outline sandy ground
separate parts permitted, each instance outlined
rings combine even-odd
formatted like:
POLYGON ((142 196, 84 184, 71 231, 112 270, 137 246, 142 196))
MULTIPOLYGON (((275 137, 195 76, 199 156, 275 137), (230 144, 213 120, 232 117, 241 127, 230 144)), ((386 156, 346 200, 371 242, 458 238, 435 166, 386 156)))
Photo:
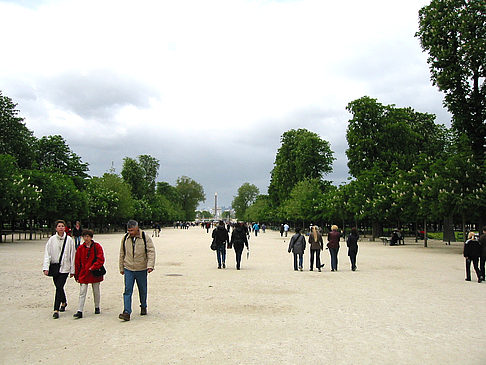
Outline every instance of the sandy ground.
POLYGON ((209 249, 210 237, 203 229, 176 230, 169 228, 162 231, 161 237, 154 239, 157 251, 156 269, 149 277, 148 316, 140 317, 138 307, 138 293, 134 292, 134 311, 131 322, 122 322, 117 318, 122 309, 123 278, 118 272, 118 253, 121 234, 94 236, 105 248, 107 275, 101 286, 101 315, 94 315, 92 294, 89 290, 83 319, 75 320, 72 316, 77 310, 79 285, 69 278, 66 288, 69 306, 57 321, 51 318, 54 293, 53 280, 40 273, 45 241, 24 241, 0 244, 0 362, 4 364, 35 363, 60 364, 108 364, 129 363, 156 364, 481 364, 486 364, 486 283, 464 281, 464 264, 459 243, 447 247, 441 242, 428 241, 431 247, 426 249, 412 241, 401 247, 386 247, 378 242, 361 241, 358 257, 358 271, 351 272, 346 250, 341 243, 338 272, 329 272, 329 251, 323 251, 322 258, 326 265, 323 272, 309 272, 309 256, 306 250, 304 272, 293 272, 291 253, 287 253, 288 239, 281 238, 278 232, 268 232, 250 240, 250 259, 244 254, 241 271, 235 270, 234 251, 228 251, 227 269, 218 271, 215 254, 209 249))

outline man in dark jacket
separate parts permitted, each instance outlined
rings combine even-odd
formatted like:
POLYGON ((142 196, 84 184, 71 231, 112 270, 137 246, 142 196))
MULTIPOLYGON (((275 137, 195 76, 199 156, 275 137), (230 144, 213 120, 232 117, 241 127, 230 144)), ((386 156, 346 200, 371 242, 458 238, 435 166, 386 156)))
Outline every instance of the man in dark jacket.
POLYGON ((294 264, 294 270, 297 271, 298 269, 303 272, 303 257, 306 245, 305 237, 300 234, 301 229, 297 227, 295 230, 296 232, 292 237, 289 244, 288 253, 293 252, 294 264), (297 266, 297 257, 299 261, 297 266))
POLYGON ((466 281, 471 281, 470 266, 472 261, 478 280, 478 282, 481 283, 481 274, 480 270, 478 266, 479 258, 481 255, 481 247, 479 243, 475 238, 474 232, 469 232, 468 239, 464 245, 464 249, 463 253, 466 260, 466 281))
POLYGON ((479 238, 479 242, 481 247, 480 266, 481 276, 481 280, 484 281, 485 279, 485 272, 486 252, 486 227, 483 227, 483 233, 479 238))
POLYGON ((229 240, 229 236, 223 221, 219 221, 218 226, 213 230, 212 235, 213 241, 215 242, 217 249, 216 249, 218 264, 218 269, 221 269, 221 267, 226 268, 225 264, 226 252, 226 244, 229 240))

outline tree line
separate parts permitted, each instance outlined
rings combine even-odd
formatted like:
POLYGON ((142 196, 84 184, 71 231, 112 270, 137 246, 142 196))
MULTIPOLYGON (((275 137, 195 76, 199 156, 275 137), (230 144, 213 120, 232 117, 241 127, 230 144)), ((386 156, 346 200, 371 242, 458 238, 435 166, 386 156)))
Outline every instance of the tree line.
POLYGON ((485 55, 486 23, 486 2, 477 0, 467 2, 434 0, 419 11, 419 29, 416 34, 424 51, 428 52, 432 83, 445 93, 444 105, 453 116, 451 129, 436 123, 434 115, 392 105, 383 105, 378 100, 365 96, 349 103, 347 109, 352 117, 348 122, 346 136, 348 147, 346 151, 350 178, 337 187, 324 177, 332 170, 333 154, 327 141, 321 139, 316 133, 303 129, 286 131, 282 136, 280 148, 277 152, 267 194, 260 195, 257 187, 247 182, 241 186, 233 202, 237 217, 244 220, 272 222, 291 221, 305 226, 311 222, 326 225, 336 223, 345 226, 371 226, 373 238, 383 234, 383 226, 393 227, 410 226, 426 230, 431 223, 450 233, 453 223, 461 223, 464 232, 466 225, 474 224, 478 227, 483 226, 486 209, 485 171, 486 165, 486 61, 485 55))
POLYGON ((141 155, 136 158, 124 157, 121 175, 116 174, 113 169, 99 177, 90 176, 88 166, 77 154, 72 151, 62 136, 56 135, 36 138, 26 126, 14 102, 0 91, 0 127, 2 131, 0 138, 0 232, 7 226, 12 230, 16 228, 31 229, 50 227, 56 219, 62 218, 69 222, 80 220, 84 225, 104 229, 108 227, 121 225, 131 218, 144 223, 158 222, 162 223, 177 220, 194 220, 197 205, 205 199, 203 186, 187 176, 178 177, 175 187, 166 182, 156 182, 160 161, 149 155, 141 155))

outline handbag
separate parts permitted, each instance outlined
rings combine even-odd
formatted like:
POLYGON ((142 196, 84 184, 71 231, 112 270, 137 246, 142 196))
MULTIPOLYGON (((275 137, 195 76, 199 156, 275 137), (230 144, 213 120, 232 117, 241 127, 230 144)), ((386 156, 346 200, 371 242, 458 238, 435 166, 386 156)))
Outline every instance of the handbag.
MULTIPOLYGON (((93 270, 90 272, 94 275, 92 276, 98 277, 102 276, 106 274, 106 270, 103 264, 99 269, 93 270)), ((96 263, 97 258, 96 253, 96 244, 97 243, 93 242, 94 256, 93 265, 95 261, 96 263)))
POLYGON ((67 237, 67 233, 66 235, 63 244, 62 250, 59 258, 59 262, 57 263, 50 263, 48 272, 48 276, 54 277, 52 276, 58 276, 60 273, 60 268, 63 255, 66 243, 67 237))
POLYGON ((211 250, 215 251, 217 248, 216 240, 214 238, 210 246, 211 250))

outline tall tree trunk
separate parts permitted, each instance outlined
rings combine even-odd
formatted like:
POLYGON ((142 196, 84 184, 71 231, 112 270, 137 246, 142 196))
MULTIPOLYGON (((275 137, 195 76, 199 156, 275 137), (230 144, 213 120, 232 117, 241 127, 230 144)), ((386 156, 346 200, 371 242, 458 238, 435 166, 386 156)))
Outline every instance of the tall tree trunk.
POLYGON ((450 216, 444 218, 444 222, 443 233, 444 231, 443 237, 443 241, 447 243, 446 244, 450 245, 451 242, 456 242, 455 237, 453 223, 453 219, 452 215, 448 215, 450 216))

